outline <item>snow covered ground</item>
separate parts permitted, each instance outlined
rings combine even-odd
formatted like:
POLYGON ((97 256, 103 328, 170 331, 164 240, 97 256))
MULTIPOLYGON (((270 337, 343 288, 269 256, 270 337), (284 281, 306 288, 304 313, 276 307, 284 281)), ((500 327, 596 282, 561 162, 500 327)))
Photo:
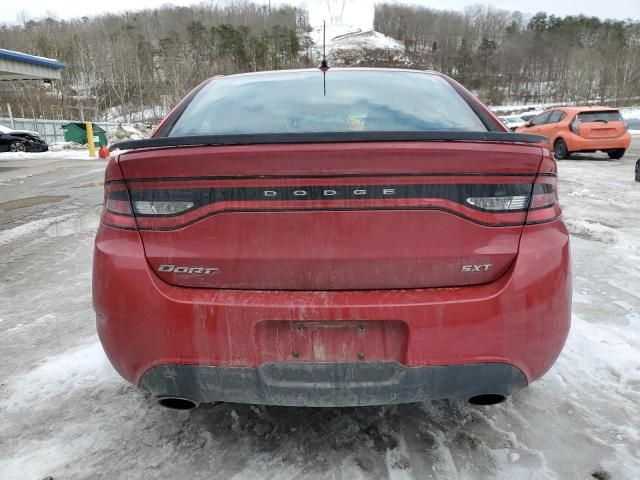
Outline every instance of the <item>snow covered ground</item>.
POLYGON ((61 159, 84 159, 88 160, 97 158, 95 157, 90 157, 88 149, 83 148, 81 149, 72 149, 54 150, 47 152, 4 152, 0 153, 0 165, 6 161, 21 160, 34 159, 32 160, 45 159, 49 160, 54 159, 56 160, 61 159))
POLYGON ((0 480, 82 479, 380 479, 590 479, 631 480, 640 478, 640 184, 633 181, 633 164, 640 155, 640 138, 635 139, 633 150, 621 161, 609 161, 598 155, 560 162, 560 195, 571 234, 574 266, 574 312, 572 329, 565 350, 552 370, 541 380, 497 407, 479 407, 448 401, 375 408, 320 409, 284 408, 228 404, 201 407, 189 413, 162 409, 140 391, 120 379, 108 363, 97 340, 91 306, 91 265, 92 243, 102 199, 102 162, 46 157, 0 161, 0 267, 0 480))

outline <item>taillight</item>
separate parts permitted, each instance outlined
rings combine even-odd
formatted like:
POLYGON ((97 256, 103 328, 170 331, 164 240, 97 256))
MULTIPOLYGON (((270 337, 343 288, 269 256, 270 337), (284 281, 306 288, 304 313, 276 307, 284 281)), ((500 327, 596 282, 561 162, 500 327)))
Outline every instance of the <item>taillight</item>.
POLYGON ((555 176, 539 176, 533 186, 530 204, 526 222, 528 224, 536 224, 551 221, 556 219, 561 215, 561 211, 558 200, 557 191, 557 180, 555 176))
POLYGON ((200 205, 204 204, 203 200, 203 196, 208 198, 211 194, 210 190, 186 189, 181 188, 175 189, 134 189, 130 192, 133 209, 136 216, 168 216, 182 214, 190 210, 196 206, 196 202, 200 205))
POLYGON ((133 200, 133 207, 136 215, 174 215, 190 209, 194 206, 194 202, 184 201, 159 201, 133 200))
POLYGON ((131 205, 126 188, 122 190, 118 189, 119 185, 110 185, 106 187, 107 193, 106 203, 105 205, 107 210, 111 213, 118 215, 125 215, 132 216, 131 205))
POLYGON ((579 132, 580 121, 578 115, 576 115, 572 121, 571 121, 569 126, 571 131, 578 136, 579 132))
POLYGON ((104 206, 101 217, 102 224, 110 227, 128 229, 135 229, 136 225, 131 208, 127 187, 121 174, 120 169, 115 158, 111 158, 108 163, 105 173, 104 192, 104 206))
POLYGON ((491 211, 506 211, 527 209, 529 199, 529 195, 516 195, 514 196, 502 196, 480 197, 471 197, 466 199, 466 202, 478 208, 491 211))
POLYGON ((209 216, 230 211, 319 210, 376 209, 435 209, 448 211, 487 226, 519 225, 549 221, 559 217, 560 211, 557 200, 555 164, 547 151, 540 167, 540 171, 533 185, 528 180, 519 178, 515 182, 487 183, 423 183, 359 185, 326 185, 280 186, 271 184, 243 186, 228 182, 219 186, 203 185, 192 180, 153 181, 123 180, 112 178, 106 184, 104 223, 113 226, 137 228, 143 230, 180 228, 209 216))
POLYGON ((545 151, 535 180, 531 192, 531 198, 526 220, 526 224, 535 224, 553 221, 561 216, 557 186, 557 162, 551 157, 549 152, 545 151))

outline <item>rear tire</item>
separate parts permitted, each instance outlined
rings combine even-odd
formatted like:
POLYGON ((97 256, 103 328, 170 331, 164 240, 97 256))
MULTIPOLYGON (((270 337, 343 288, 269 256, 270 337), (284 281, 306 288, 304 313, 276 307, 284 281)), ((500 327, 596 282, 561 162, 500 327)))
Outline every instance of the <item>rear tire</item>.
POLYGON ((562 139, 557 139, 554 145, 554 155, 557 160, 560 160, 565 159, 569 157, 570 153, 564 140, 562 139))
POLYGON ((606 151, 610 159, 614 159, 616 160, 621 159, 624 155, 626 150, 624 149, 618 149, 614 150, 606 151))
POLYGON ((640 182, 640 159, 636 162, 635 169, 635 180, 636 182, 640 182))
POLYGON ((12 142, 9 146, 9 151, 12 152, 23 152, 25 151, 25 147, 23 143, 19 142, 12 142))

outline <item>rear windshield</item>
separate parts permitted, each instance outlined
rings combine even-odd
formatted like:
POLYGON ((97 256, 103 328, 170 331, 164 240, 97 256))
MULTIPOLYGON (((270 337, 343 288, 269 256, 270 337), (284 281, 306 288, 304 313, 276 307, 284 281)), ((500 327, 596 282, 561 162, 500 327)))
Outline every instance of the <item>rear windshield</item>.
POLYGON ((322 72, 318 71, 281 72, 272 74, 243 75, 213 80, 197 93, 171 130, 169 136, 327 132, 372 131, 428 131, 437 130, 470 131, 487 131, 486 127, 465 101, 450 84, 440 77, 416 72, 384 71, 359 71, 329 70, 326 74, 326 95, 322 72))
POLYGON ((619 111, 595 111, 593 112, 585 112, 578 115, 580 122, 603 122, 618 121, 622 121, 621 115, 619 111))

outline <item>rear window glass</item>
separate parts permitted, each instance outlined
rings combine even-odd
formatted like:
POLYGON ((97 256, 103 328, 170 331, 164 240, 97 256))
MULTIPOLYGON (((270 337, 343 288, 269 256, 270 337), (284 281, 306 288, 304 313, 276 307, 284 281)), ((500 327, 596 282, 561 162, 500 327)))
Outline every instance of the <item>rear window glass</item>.
POLYGON ((593 112, 587 112, 581 113, 577 116, 581 122, 601 122, 618 121, 622 121, 621 115, 619 111, 597 111, 593 112))
POLYGON ((546 112, 530 121, 534 125, 541 125, 547 123, 547 121, 551 114, 551 112, 546 112))
POLYGON ((525 121, 528 121, 535 117, 535 116, 539 114, 535 113, 533 114, 524 114, 520 116, 521 119, 525 121))
POLYGON ((552 124, 554 123, 558 123, 565 116, 564 112, 560 111, 553 111, 550 116, 547 122, 548 123, 552 124))
POLYGON ((319 70, 236 76, 214 80, 198 92, 171 130, 168 136, 182 136, 220 134, 245 134, 374 131, 428 131, 432 130, 487 131, 486 127, 465 101, 448 82, 437 76, 415 72, 354 71, 330 70, 326 75, 326 95, 323 84, 323 74, 319 70))

